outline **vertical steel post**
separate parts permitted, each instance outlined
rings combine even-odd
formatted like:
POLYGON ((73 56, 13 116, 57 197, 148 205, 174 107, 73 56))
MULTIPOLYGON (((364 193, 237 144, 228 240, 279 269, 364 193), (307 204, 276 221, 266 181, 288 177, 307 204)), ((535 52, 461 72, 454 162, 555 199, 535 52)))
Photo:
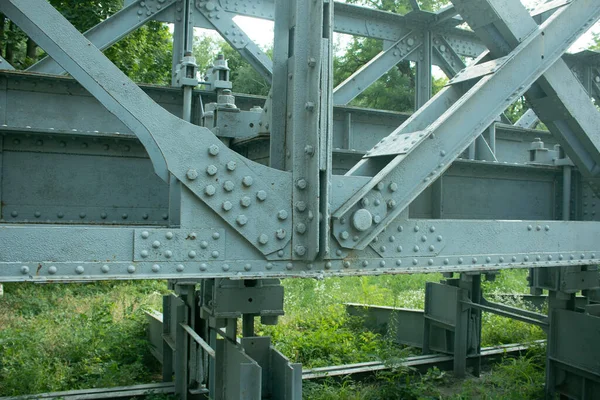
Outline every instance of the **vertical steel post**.
POLYGON ((288 147, 286 147, 287 107, 288 71, 288 67, 290 32, 290 12, 291 2, 283 0, 276 0, 275 5, 274 34, 273 63, 273 74, 271 94, 272 94, 270 133, 270 166, 282 170, 291 168, 286 163, 288 147))
POLYGON ((432 59, 431 54, 432 50, 431 41, 431 32, 427 30, 423 30, 423 42, 421 46, 421 50, 419 52, 419 61, 417 61, 416 86, 415 93, 415 110, 417 110, 423 106, 431 98, 432 92, 432 81, 431 68, 432 66, 431 61, 432 59))
MULTIPOLYGON (((330 69, 323 64, 329 64, 331 24, 329 20, 331 7, 325 5, 324 0, 294 0, 289 6, 287 17, 278 12, 278 18, 290 21, 288 32, 289 38, 287 66, 287 100, 285 148, 286 168, 292 171, 293 183, 292 197, 293 205, 292 219, 295 233, 292 239, 292 258, 297 259, 314 260, 319 252, 322 239, 320 215, 323 198, 322 188, 328 190, 328 185, 321 185, 321 172, 328 173, 327 161, 330 156, 326 149, 331 122, 329 118, 331 114, 329 103, 331 96, 330 69)), ((281 51, 282 43, 278 41, 276 50, 281 51)), ((278 7, 282 8, 286 2, 278 1, 278 7)), ((278 65, 277 72, 281 73, 284 69, 278 65)), ((281 56, 277 56, 277 63, 282 62, 281 56)), ((278 26, 278 32, 283 28, 278 26)))
POLYGON ((562 219, 567 222, 570 218, 571 187, 572 169, 570 165, 563 165, 563 173, 562 208, 562 219))

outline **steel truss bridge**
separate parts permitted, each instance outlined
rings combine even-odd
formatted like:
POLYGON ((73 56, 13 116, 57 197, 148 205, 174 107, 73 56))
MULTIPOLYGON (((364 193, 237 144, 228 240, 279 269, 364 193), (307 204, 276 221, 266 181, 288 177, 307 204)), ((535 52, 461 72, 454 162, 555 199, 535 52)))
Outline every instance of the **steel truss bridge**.
POLYGON ((600 18, 598 0, 553 0, 530 12, 517 0, 458 0, 436 13, 420 10, 415 0, 411 13, 400 15, 327 0, 128 0, 122 10, 82 35, 44 0, 0 0, 0 10, 50 55, 25 71, 15 71, 0 59, 0 173, 1 178, 0 281, 67 282, 106 280, 168 279, 175 294, 165 297, 162 340, 163 374, 182 398, 247 399, 301 399, 302 370, 270 346, 270 338, 254 336, 254 317, 272 325, 283 312, 283 290, 278 278, 444 272, 448 280, 427 285, 422 338, 423 351, 435 350, 453 355, 455 374, 464 375, 467 358, 480 353, 481 312, 493 312, 541 325, 548 333, 546 394, 586 400, 600 396, 599 293, 600 219, 600 114, 594 103, 600 98, 600 56, 592 52, 565 54, 566 50, 600 18), (138 86, 102 55, 101 51, 152 19, 174 24, 172 87, 138 86), (192 52, 194 27, 214 29, 272 84, 268 98, 233 94, 226 60, 217 59, 201 82, 192 52), (348 107, 349 102, 403 60, 416 63, 416 111, 412 114, 348 107), (481 292, 481 275, 509 268, 528 268, 533 292, 548 291, 548 316, 487 302, 481 292), (334 89, 331 44, 334 32, 382 40, 384 50, 334 89), (272 59, 245 35, 233 18, 239 15, 274 21, 274 49, 272 59), (502 112, 523 95, 532 108, 514 125, 502 112), (432 65, 437 65, 449 78, 448 84, 432 98, 432 65), (237 340, 237 318, 243 318, 242 338, 237 340), (541 120, 550 131, 531 130, 541 120), (574 297, 580 291, 585 297, 584 305, 574 297))

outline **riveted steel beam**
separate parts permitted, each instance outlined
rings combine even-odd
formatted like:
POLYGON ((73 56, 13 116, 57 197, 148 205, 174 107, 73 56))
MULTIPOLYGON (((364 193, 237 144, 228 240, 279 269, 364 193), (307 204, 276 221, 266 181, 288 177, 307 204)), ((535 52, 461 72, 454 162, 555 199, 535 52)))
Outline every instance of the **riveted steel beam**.
POLYGON ((272 253, 283 248, 290 238, 280 232, 290 232, 291 222, 287 217, 290 210, 290 202, 287 196, 291 191, 289 174, 251 162, 228 148, 207 129, 195 126, 172 115, 153 101, 71 25, 50 5, 42 0, 11 0, 0 3, 0 9, 55 59, 112 113, 136 134, 148 152, 156 173, 167 182, 171 174, 184 184, 199 200, 207 205, 231 227, 237 231, 263 254, 272 253))
POLYGON ((364 249, 419 194, 444 172, 451 162, 513 101, 524 93, 529 85, 552 67, 562 54, 583 32, 580 27, 592 23, 600 17, 600 4, 589 4, 582 0, 562 9, 552 18, 533 30, 511 53, 508 58, 493 74, 485 76, 472 85, 468 82, 457 85, 451 85, 440 92, 423 108, 416 113, 391 135, 379 143, 362 161, 349 171, 348 175, 375 176, 334 213, 334 232, 341 245, 347 248, 364 249), (361 205, 362 199, 374 197, 387 205, 387 209, 371 209, 361 205))
POLYGON ((3 226, 0 230, 0 245, 12 251, 0 254, 0 282, 17 281, 53 282, 60 281, 87 281, 117 279, 194 279, 228 277, 248 279, 286 277, 311 277, 445 272, 482 272, 510 268, 534 268, 596 264, 600 253, 597 237, 600 233, 598 222, 561 221, 518 221, 398 219, 370 247, 367 253, 352 252, 342 259, 319 260, 309 263, 299 260, 268 261, 258 257, 245 257, 236 252, 236 235, 215 235, 219 230, 212 230, 76 227, 3 226), (194 233, 198 236, 196 240, 185 240, 194 233), (194 258, 188 257, 191 251, 195 252, 194 258), (219 252, 218 258, 212 257, 215 251, 219 252), (171 259, 165 256, 171 252, 171 259))
POLYGON ((321 187, 321 172, 330 173, 326 161, 330 159, 329 142, 328 137, 331 133, 331 92, 332 70, 330 65, 331 45, 331 5, 329 1, 295 0, 290 6, 279 1, 276 7, 282 7, 283 21, 289 21, 288 29, 290 33, 288 46, 278 46, 277 51, 284 51, 278 57, 287 58, 287 68, 282 68, 279 73, 287 71, 286 106, 286 152, 290 157, 286 162, 286 168, 291 169, 294 185, 292 194, 294 234, 292 240, 292 254, 294 258, 312 260, 319 254, 321 239, 320 225, 321 201, 326 200, 328 188, 327 178, 321 187))
MULTIPOLYGON (((172 7, 176 2, 176 0, 165 0, 152 3, 142 0, 138 0, 124 8, 109 18, 85 32, 84 34, 89 41, 100 50, 104 50, 124 37, 149 21, 159 17, 172 7)), ((45 57, 27 69, 28 71, 41 73, 54 74, 65 74, 64 69, 54 60, 50 57, 45 57)))
POLYGON ((404 60, 411 54, 420 49, 423 42, 424 33, 411 31, 387 49, 381 52, 367 63, 351 75, 334 89, 334 104, 339 105, 346 105, 366 89, 373 83, 400 62, 404 60))

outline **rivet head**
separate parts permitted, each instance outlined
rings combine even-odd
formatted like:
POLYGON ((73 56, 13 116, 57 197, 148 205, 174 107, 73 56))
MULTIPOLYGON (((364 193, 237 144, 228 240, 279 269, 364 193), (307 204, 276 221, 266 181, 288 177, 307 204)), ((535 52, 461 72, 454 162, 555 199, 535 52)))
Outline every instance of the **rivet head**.
POLYGON ((195 258, 197 254, 196 253, 196 252, 192 250, 188 252, 188 257, 191 258, 195 258))
POLYGON ((244 270, 246 271, 250 271, 252 268, 251 264, 247 263, 244 266, 244 270))
POLYGON ((258 242, 262 245, 264 245, 268 243, 268 236, 265 234, 261 234, 258 239, 258 242))
POLYGON ((240 215, 236 218, 236 222, 239 226, 243 226, 247 224, 248 220, 248 218, 244 215, 240 215))
POLYGON ((172 251, 168 250, 164 252, 164 256, 167 258, 171 258, 172 256, 172 251))
POLYGON ((528 225, 527 228, 528 231, 530 231, 534 228, 533 227, 532 225, 528 225))
POLYGON ((84 271, 84 267, 82 266, 77 266, 75 270, 76 273, 78 274, 82 274, 84 271))
POLYGON ((251 205, 251 201, 250 197, 246 196, 245 196, 241 198, 240 203, 241 206, 246 208, 250 206, 251 205))
POLYGON ((160 271, 160 266, 158 264, 154 264, 153 266, 152 264, 151 270, 156 273, 160 271))
POLYGON ((486 257, 486 262, 489 263, 491 262, 491 258, 490 257, 486 257))
POLYGON ((225 211, 230 211, 232 208, 232 203, 230 201, 226 201, 222 203, 222 209, 225 211))
POLYGON ((227 264, 225 264, 222 266, 222 270, 224 271, 228 271, 230 268, 231 267, 227 264))
POLYGON ((144 231, 141 233, 141 237, 144 239, 147 239, 149 237, 149 233, 148 231, 144 231))
POLYGON ((301 245, 297 245, 294 249, 295 253, 299 256, 304 256, 306 253, 306 247, 301 245))
POLYGON ((306 209, 306 203, 303 201, 297 201, 295 207, 296 205, 296 209, 300 212, 304 212, 306 209))
POLYGON ((210 155, 215 156, 219 154, 219 148, 218 146, 213 144, 214 145, 209 146, 208 151, 210 155))
MULTIPOLYGON (((218 172, 218 168, 214 165, 209 165, 206 170, 206 172, 209 176, 213 176, 218 172)), ((187 177, 190 179, 192 178, 187 177)))
POLYGON ((235 186, 233 182, 228 180, 224 182, 223 187, 225 191, 231 192, 234 188, 235 186))
POLYGON ((149 253, 147 250, 142 250, 140 254, 142 258, 144 258, 148 257, 149 253))
POLYGON ((389 189, 392 193, 393 192, 397 191, 398 187, 398 185, 396 183, 392 182, 391 184, 390 182, 389 189))
POLYGON ((367 260, 365 260, 362 262, 362 266, 364 267, 367 267, 369 263, 367 260))
POLYGON ((173 233, 171 232, 167 232, 165 235, 166 239, 171 240, 173 237, 173 233))
POLYGON ((211 253, 211 257, 216 259, 217 258, 219 257, 219 252, 215 250, 216 251, 212 251, 211 253))
POLYGON ((184 265, 180 264, 179 263, 176 267, 176 271, 179 272, 183 272, 185 268, 184 265))
POLYGON ((355 229, 362 232, 368 230, 372 225, 373 221, 373 217, 371 213, 366 209, 362 208, 353 213, 352 218, 352 224, 355 229))
POLYGON ((246 187, 248 187, 252 186, 253 182, 253 178, 250 176, 244 176, 242 180, 242 184, 246 187))
POLYGON ((207 264, 205 263, 201 263, 199 267, 200 271, 206 271, 207 267, 207 264))
POLYGON ((259 201, 263 201, 266 200, 267 196, 267 195, 266 191, 262 190, 259 190, 256 194, 256 196, 259 201))
POLYGON ((130 274, 135 272, 136 271, 136 267, 133 265, 129 265, 127 268, 127 272, 130 273, 130 274))
POLYGON ((192 180, 193 180, 197 179, 198 175, 198 174, 197 170, 193 169, 188 169, 187 173, 186 171, 186 175, 187 179, 192 180))
POLYGON ((293 264, 291 263, 287 263, 286 265, 286 269, 289 270, 293 269, 293 264))
POLYGON ((296 183, 296 187, 301 190, 302 190, 306 189, 307 185, 307 181, 304 179, 298 179, 296 183))
POLYGON ((53 275, 57 272, 57 268, 54 266, 50 266, 48 269, 48 273, 52 275, 53 275))
POLYGON ((306 225, 303 223, 299 223, 295 225, 296 232, 298 232, 300 234, 304 234, 306 231, 306 225))
POLYGON ((212 185, 207 185, 205 189, 205 194, 209 196, 213 196, 216 192, 216 190, 214 186, 212 185))
POLYGON ((22 274, 26 275, 27 274, 29 273, 29 267, 27 266, 22 266, 20 270, 22 274))
POLYGON ((232 171, 234 171, 235 170, 237 165, 235 161, 229 161, 226 165, 227 170, 232 171))
POLYGON ((350 266, 350 262, 348 261, 344 261, 343 263, 343 267, 345 268, 349 268, 350 266))
POLYGON ((277 215, 278 219, 281 220, 286 220, 288 216, 288 215, 287 211, 283 210, 280 210, 277 215))
POLYGON ((202 249, 206 249, 208 247, 208 243, 206 241, 202 241, 200 242, 200 246, 202 249))
POLYGON ((418 245, 416 245, 413 247, 413 251, 415 252, 419 252, 420 249, 418 245))
POLYGON ((434 264, 434 260, 433 259, 429 259, 428 261, 428 265, 430 265, 430 266, 434 264))
POLYGON ((332 267, 332 263, 330 262, 326 262, 325 264, 325 268, 328 269, 330 269, 332 267))
POLYGON ((161 244, 160 241, 157 240, 152 243, 152 247, 156 249, 157 248, 159 248, 161 244))

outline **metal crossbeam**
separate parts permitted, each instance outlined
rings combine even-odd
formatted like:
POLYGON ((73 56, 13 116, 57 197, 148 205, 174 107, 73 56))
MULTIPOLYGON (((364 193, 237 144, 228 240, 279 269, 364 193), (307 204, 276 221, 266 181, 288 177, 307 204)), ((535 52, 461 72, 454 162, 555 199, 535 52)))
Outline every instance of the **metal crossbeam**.
MULTIPOLYGON (((324 275, 361 275, 477 271, 481 272, 509 268, 528 268, 585 265, 596 263, 600 255, 596 238, 600 235, 600 228, 597 222, 565 221, 550 221, 540 224, 524 221, 461 220, 410 219, 397 221, 371 245, 370 254, 361 257, 315 261, 308 264, 303 261, 266 261, 243 252, 232 238, 225 235, 214 241, 208 240, 209 247, 205 250, 196 242, 172 242, 164 239, 169 231, 175 239, 190 234, 190 230, 94 227, 61 227, 55 226, 33 229, 29 226, 4 226, 0 231, 0 244, 12 251, 0 257, 0 277, 2 281, 80 281, 122 279, 198 279, 235 276, 246 279, 260 279, 272 277, 320 277, 324 275), (197 258, 180 261, 178 253, 183 257, 192 249, 197 251, 197 258), (213 258, 210 253, 227 248, 226 257, 213 258), (164 251, 172 251, 174 255, 170 259, 160 255, 164 251), (152 247, 158 239, 160 248, 152 247), (75 260, 110 260, 105 262, 75 260)), ((198 238, 203 238, 206 232, 197 231, 198 238)))
MULTIPOLYGON (((166 0, 155 4, 142 0, 138 0, 126 6, 121 10, 84 33, 86 37, 93 45, 102 50, 107 48, 149 21, 159 17, 172 7, 176 2, 176 0, 166 0)), ((55 74, 61 74, 65 73, 64 69, 52 58, 47 56, 28 68, 27 71, 40 73, 55 74)))
POLYGON ((580 0, 561 10, 552 18, 531 32, 500 66, 490 75, 485 76, 472 86, 452 85, 439 92, 421 111, 416 113, 396 131, 367 154, 365 159, 355 166, 347 175, 375 176, 334 213, 334 231, 341 245, 347 248, 364 249, 420 193, 433 182, 485 127, 491 124, 498 114, 513 101, 524 93, 530 83, 539 77, 553 65, 582 32, 579 27, 596 21, 600 16, 600 4, 592 5, 580 0), (360 205, 361 199, 373 196, 382 198, 388 210, 371 210, 360 205), (394 147, 396 155, 388 162, 378 155, 378 146, 387 149, 394 147), (350 217, 360 210, 361 221, 350 223, 350 217), (345 236, 354 240, 341 239, 345 236))
POLYGON ((421 32, 411 32, 406 35, 386 49, 382 51, 367 63, 351 75, 334 89, 334 104, 339 105, 346 105, 359 95, 378 79, 386 73, 400 62, 406 59, 409 55, 422 48, 423 38, 424 34, 421 32))

